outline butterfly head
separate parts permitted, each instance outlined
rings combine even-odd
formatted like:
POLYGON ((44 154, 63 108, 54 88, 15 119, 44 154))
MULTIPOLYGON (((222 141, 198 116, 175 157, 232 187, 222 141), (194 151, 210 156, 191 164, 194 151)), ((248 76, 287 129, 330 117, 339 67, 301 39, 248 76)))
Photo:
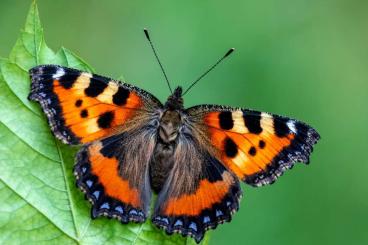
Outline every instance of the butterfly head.
POLYGON ((183 104, 182 91, 182 87, 178 86, 174 91, 168 98, 165 104, 165 108, 166 108, 169 110, 182 110, 184 109, 183 104))

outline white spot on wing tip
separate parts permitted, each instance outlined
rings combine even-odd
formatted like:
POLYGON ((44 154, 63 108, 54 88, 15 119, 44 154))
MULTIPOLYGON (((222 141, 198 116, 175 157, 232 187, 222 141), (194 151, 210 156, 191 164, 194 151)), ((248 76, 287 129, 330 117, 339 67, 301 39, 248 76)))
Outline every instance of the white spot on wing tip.
POLYGON ((293 133, 297 133, 295 126, 295 122, 293 120, 289 120, 287 123, 287 125, 289 128, 293 133))
POLYGON ((58 68, 56 72, 52 77, 55 79, 55 78, 59 78, 63 76, 64 74, 65 76, 65 72, 64 69, 60 68, 58 68))
POLYGON ((82 72, 81 75, 84 76, 89 77, 87 78, 91 78, 94 76, 90 73, 86 72, 82 72))

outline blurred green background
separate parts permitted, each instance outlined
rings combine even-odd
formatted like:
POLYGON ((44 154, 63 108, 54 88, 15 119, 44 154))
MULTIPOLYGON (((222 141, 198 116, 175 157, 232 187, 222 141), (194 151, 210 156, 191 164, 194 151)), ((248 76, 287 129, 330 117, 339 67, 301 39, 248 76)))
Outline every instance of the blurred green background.
MULTIPOLYGON (((243 185, 244 195, 240 209, 231 223, 219 226, 211 237, 211 244, 368 244, 368 162, 364 153, 368 146, 368 102, 368 1, 358 0, 318 0, 220 1, 124 1, 71 0, 57 1, 37 0, 48 46, 55 50, 62 45, 79 54, 101 74, 116 77, 124 76, 127 81, 149 91, 164 101, 169 94, 161 73, 142 31, 145 26, 151 31, 151 35, 173 85, 181 85, 185 87, 231 47, 237 48, 235 54, 197 85, 185 99, 186 106, 209 103, 239 106, 290 116, 304 121, 312 125, 320 132, 322 139, 315 149, 309 166, 299 165, 287 173, 274 185, 256 189, 243 185)), ((23 26, 30 2, 22 0, 0 0, 0 56, 6 57, 18 37, 19 29, 23 26)))

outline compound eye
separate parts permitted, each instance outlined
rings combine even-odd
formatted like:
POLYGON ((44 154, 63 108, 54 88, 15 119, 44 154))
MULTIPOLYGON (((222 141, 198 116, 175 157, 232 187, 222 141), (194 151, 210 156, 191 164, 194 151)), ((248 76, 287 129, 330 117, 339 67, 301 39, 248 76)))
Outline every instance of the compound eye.
POLYGON ((159 127, 160 123, 159 119, 153 119, 148 123, 149 127, 151 127, 157 129, 159 127))
POLYGON ((152 125, 157 128, 159 127, 160 123, 158 119, 154 119, 156 120, 153 120, 152 125))

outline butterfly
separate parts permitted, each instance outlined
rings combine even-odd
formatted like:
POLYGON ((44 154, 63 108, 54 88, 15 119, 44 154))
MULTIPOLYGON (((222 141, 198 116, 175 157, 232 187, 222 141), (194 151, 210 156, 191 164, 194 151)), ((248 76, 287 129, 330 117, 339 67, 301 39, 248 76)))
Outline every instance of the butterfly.
MULTIPOLYGON (((157 197, 151 217, 153 224, 165 230, 167 234, 179 233, 185 236, 192 236, 198 244, 208 229, 215 229, 218 224, 230 221, 233 215, 239 208, 239 202, 242 196, 240 181, 255 187, 271 184, 288 169, 298 162, 308 163, 314 144, 321 138, 315 129, 303 122, 283 116, 247 109, 216 105, 200 105, 184 109, 183 92, 182 87, 177 87, 163 104, 151 94, 135 86, 106 77, 70 68, 54 65, 41 65, 30 69, 31 87, 29 99, 40 103, 54 135, 65 144, 82 146, 76 156, 74 169, 77 185, 92 204, 91 215, 93 219, 102 216, 119 219, 122 223, 135 222, 145 222, 149 216, 152 193, 156 193, 157 197)), ((158 57, 146 30, 144 31, 157 58, 158 57)), ((221 60, 229 55, 231 49, 221 60)))

